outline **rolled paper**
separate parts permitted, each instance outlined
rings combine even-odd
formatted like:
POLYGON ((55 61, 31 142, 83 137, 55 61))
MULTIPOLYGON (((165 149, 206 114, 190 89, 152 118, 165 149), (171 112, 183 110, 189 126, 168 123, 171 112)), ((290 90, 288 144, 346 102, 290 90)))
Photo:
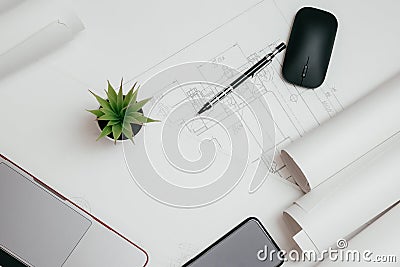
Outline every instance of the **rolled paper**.
POLYGON ((399 102, 400 96, 400 74, 397 74, 395 77, 384 83, 367 95, 333 118, 303 137, 294 142, 282 150, 281 154, 284 161, 296 182, 304 192, 308 192, 360 158, 377 146, 392 136, 400 131, 400 118, 399 120, 400 108, 399 102))
POLYGON ((293 234, 293 238, 301 250, 313 250, 319 253, 335 245, 338 240, 343 238, 348 239, 352 237, 381 214, 400 200, 400 174, 398 170, 398 164, 400 160, 400 135, 399 133, 371 152, 361 160, 357 161, 352 168, 347 168, 300 198, 284 212, 284 218, 293 234))
POLYGON ((0 13, 4 12, 10 9, 11 9, 22 2, 24 0, 4 0, 0 1, 0 13))
POLYGON ((25 1, 0 16, 0 32, 2 32, 2 41, 0 44, 0 78, 32 62, 49 53, 74 37, 78 32, 82 31, 84 27, 80 19, 70 10, 58 4, 58 1, 48 1, 40 0, 38 1, 25 1))

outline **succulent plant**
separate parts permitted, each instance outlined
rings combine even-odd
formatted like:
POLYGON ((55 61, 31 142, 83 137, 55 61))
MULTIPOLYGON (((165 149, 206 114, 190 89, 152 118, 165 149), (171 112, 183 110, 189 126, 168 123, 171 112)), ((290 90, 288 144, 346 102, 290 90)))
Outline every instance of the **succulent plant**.
POLYGON ((123 94, 122 84, 124 83, 122 79, 118 93, 108 81, 108 88, 106 91, 107 99, 103 98, 89 90, 89 91, 96 99, 101 106, 97 109, 87 111, 93 114, 97 117, 96 120, 108 122, 101 132, 97 139, 98 140, 112 133, 113 138, 115 142, 123 135, 132 141, 134 136, 131 124, 143 125, 143 124, 157 121, 145 116, 140 112, 142 108, 151 98, 144 99, 138 102, 137 97, 139 86, 135 88, 137 84, 136 82, 126 95, 123 94))

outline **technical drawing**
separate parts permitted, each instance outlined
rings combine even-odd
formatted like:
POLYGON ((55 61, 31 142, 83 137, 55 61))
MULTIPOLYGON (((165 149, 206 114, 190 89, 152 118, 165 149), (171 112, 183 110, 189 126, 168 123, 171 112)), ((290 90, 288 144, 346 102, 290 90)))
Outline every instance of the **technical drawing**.
MULTIPOLYGON (((284 81, 280 73, 282 63, 281 60, 277 60, 259 72, 253 80, 256 86, 255 90, 249 90, 248 93, 253 95, 248 100, 252 101, 262 96, 266 98, 273 115, 274 122, 276 129, 276 146, 278 150, 294 140, 302 136, 308 131, 318 126, 325 120, 332 117, 338 112, 344 110, 336 93, 337 89, 333 86, 326 85, 318 90, 313 90, 301 88, 291 85, 284 81)), ((253 64, 272 51, 279 41, 275 41, 263 49, 246 56, 238 43, 236 43, 209 60, 213 62, 225 64, 232 56, 236 61, 241 58, 242 64, 234 67, 242 72, 249 68, 253 64)), ((282 161, 277 153, 273 162, 271 172, 280 176, 293 182, 282 161)), ((260 161, 264 162, 263 156, 254 159, 253 163, 260 161)), ((267 159, 267 164, 269 167, 270 163, 267 159)))
MULTIPOLYGON (((280 73, 283 58, 281 54, 269 65, 260 71, 256 76, 236 90, 235 93, 223 100, 219 108, 213 111, 213 120, 224 123, 229 120, 229 134, 241 133, 245 129, 250 146, 249 162, 246 166, 245 178, 251 177, 249 188, 249 193, 254 193, 261 187, 269 173, 279 176, 294 183, 279 156, 279 150, 330 118, 343 109, 339 92, 333 84, 328 79, 322 87, 315 91, 294 86, 284 81, 280 73), (268 127, 262 128, 245 124, 249 121, 249 107, 258 120, 272 121, 274 132, 268 127)), ((281 42, 281 28, 286 28, 288 23, 279 11, 274 2, 265 0, 259 3, 228 22, 218 27, 154 65, 135 77, 144 79, 149 78, 156 73, 167 71, 172 66, 192 61, 200 55, 201 59, 222 67, 215 72, 209 71, 209 63, 199 64, 186 75, 197 77, 199 81, 211 81, 221 86, 206 83, 186 84, 182 81, 183 77, 177 78, 172 75, 157 85, 160 89, 156 92, 149 88, 153 95, 147 93, 145 97, 156 96, 151 105, 157 105, 157 112, 152 116, 160 119, 171 118, 171 113, 185 101, 187 107, 193 114, 202 107, 204 103, 210 99, 241 72, 246 70, 267 54, 281 42), (169 89, 179 87, 180 95, 177 99, 170 101, 160 101, 159 97, 169 89), (266 11, 273 16, 264 16, 266 11), (266 30, 266 25, 274 25, 266 30), (241 34, 237 34, 238 29, 242 29, 241 34)), ((209 135, 217 124, 211 120, 196 120, 187 125, 188 116, 180 122, 191 136, 193 140, 201 136, 209 135)), ((220 153, 230 154, 224 148, 224 140, 211 135, 209 138, 220 153)), ((196 175, 203 173, 197 169, 196 175)), ((167 158, 168 162, 173 165, 171 159, 167 158)), ((161 164, 153 164, 155 168, 161 164)), ((209 165, 205 164, 203 168, 209 165)))
MULTIPOLYGON (((264 165, 268 166, 268 162, 272 162, 275 144, 275 128, 266 101, 261 97, 255 98, 247 92, 257 92, 253 83, 246 81, 230 95, 201 116, 196 115, 198 109, 212 96, 221 90, 240 73, 228 66, 209 62, 192 62, 171 67, 159 73, 142 85, 141 90, 147 94, 143 97, 153 96, 149 110, 144 111, 162 122, 146 126, 142 138, 137 138, 134 145, 130 143, 124 143, 124 151, 127 164, 132 177, 142 190, 159 202, 176 207, 193 208, 210 204, 224 197, 239 184, 243 177, 250 177, 247 171, 251 156, 263 154, 264 165), (137 165, 138 156, 143 160, 137 165)), ((256 164, 257 183, 261 184, 269 174, 260 163, 256 164)))

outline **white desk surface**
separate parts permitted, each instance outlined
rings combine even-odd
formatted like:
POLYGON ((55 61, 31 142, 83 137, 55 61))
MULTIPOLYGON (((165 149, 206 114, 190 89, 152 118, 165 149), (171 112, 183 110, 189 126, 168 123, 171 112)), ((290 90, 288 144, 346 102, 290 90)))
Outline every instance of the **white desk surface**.
MULTIPOLYGON (((178 209, 163 205, 150 198, 139 189, 130 176, 125 165, 121 146, 114 146, 107 140, 95 141, 98 130, 93 118, 85 109, 97 107, 87 89, 101 92, 107 78, 116 84, 122 76, 128 79, 140 77, 140 82, 159 69, 166 66, 161 65, 142 74, 147 69, 228 20, 259 1, 258 0, 238 1, 223 0, 185 1, 181 0, 159 1, 139 1, 117 0, 110 1, 70 0, 71 4, 86 25, 86 30, 78 35, 74 40, 51 54, 0 81, 0 110, 1 114, 0 151, 40 178, 96 215, 144 248, 150 255, 150 266, 179 266, 249 215, 254 215, 260 218, 282 247, 287 248, 291 246, 281 215, 282 210, 302 194, 297 189, 270 177, 257 194, 249 195, 245 190, 247 185, 239 186, 227 197, 207 207, 196 209, 178 209)), ((336 44, 330 74, 341 88, 353 91, 347 102, 352 102, 399 69, 400 19, 398 1, 288 1, 279 1, 279 8, 289 24, 299 8, 306 5, 322 7, 333 12, 338 17, 340 30, 336 44)), ((288 36, 290 30, 288 26, 283 36, 288 36)), ((196 57, 192 60, 208 60, 196 57)))

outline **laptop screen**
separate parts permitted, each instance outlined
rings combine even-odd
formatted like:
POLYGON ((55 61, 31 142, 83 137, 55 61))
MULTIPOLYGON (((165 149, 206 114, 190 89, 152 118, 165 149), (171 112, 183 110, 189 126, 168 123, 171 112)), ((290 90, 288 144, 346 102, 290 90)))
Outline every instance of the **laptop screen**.
POLYGON ((0 248, 0 266, 3 267, 28 267, 23 262, 13 257, 9 254, 4 251, 0 248))
POLYGON ((5 262, 0 262, 0 266, 7 267, 7 254, 12 255, 30 265, 37 267, 53 267, 62 266, 91 225, 91 221, 67 205, 60 199, 56 197, 34 182, 27 178, 16 169, 4 162, 0 162, 0 247, 3 251, 0 255, 5 262))

